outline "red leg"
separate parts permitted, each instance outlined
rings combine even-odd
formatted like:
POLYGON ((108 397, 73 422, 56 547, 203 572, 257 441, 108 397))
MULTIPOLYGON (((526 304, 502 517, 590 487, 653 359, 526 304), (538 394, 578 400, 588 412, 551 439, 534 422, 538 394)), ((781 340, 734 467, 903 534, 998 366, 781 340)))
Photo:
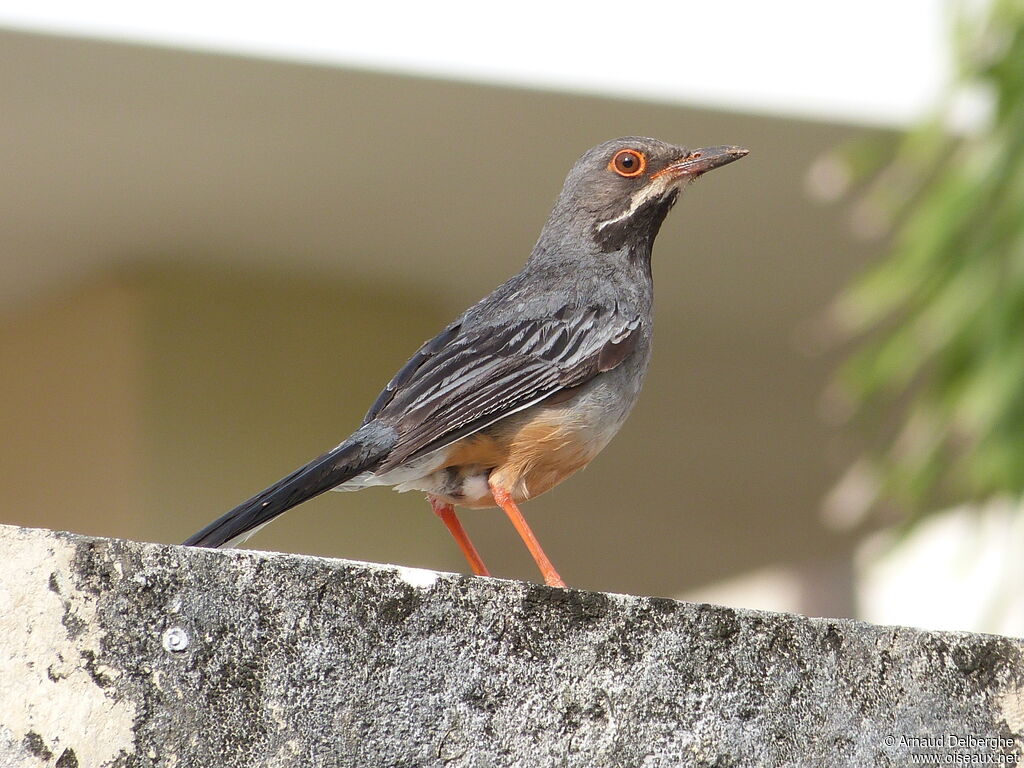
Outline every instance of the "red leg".
POLYGON ((479 576, 490 576, 488 570, 457 517, 451 504, 446 503, 432 496, 428 497, 434 512, 440 517, 456 541, 470 565, 474 573, 479 576))
POLYGON ((557 572, 552 564, 543 551, 538 541, 508 491, 495 485, 490 485, 491 491, 495 501, 503 509, 510 519, 536 563, 548 586, 567 587, 557 572))

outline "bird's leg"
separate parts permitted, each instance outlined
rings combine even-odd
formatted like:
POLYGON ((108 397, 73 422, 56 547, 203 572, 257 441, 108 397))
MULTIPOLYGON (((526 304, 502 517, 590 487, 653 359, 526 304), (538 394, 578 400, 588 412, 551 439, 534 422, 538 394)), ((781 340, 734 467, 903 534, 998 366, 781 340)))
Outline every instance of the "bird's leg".
POLYGON ((516 529, 537 565, 547 585, 558 587, 567 587, 546 555, 522 514, 513 500, 510 492, 494 484, 489 484, 491 492, 495 501, 505 512, 516 529))
POLYGON ((474 573, 479 576, 491 576, 483 561, 455 513, 453 506, 433 496, 427 496, 433 510, 444 523, 456 541, 470 565, 474 573))

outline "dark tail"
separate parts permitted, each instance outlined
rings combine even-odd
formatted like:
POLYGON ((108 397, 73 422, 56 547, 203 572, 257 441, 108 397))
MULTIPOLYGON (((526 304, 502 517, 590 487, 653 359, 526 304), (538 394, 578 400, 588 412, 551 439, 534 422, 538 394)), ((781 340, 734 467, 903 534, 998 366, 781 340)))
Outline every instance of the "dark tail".
POLYGON ((371 470, 384 458, 396 441, 397 436, 393 429, 372 422, 359 430, 339 446, 315 459, 231 510, 186 540, 184 544, 188 546, 219 547, 242 539, 287 510, 341 484, 363 472, 371 470))

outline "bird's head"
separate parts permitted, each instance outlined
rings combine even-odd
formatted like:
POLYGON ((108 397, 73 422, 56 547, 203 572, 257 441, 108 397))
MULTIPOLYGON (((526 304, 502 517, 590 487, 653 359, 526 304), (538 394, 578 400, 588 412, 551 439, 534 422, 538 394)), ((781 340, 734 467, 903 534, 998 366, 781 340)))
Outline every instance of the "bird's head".
POLYGON ((591 239, 602 251, 613 251, 645 245, 649 247, 683 186, 709 171, 734 161, 748 154, 748 149, 735 146, 724 146, 690 149, 643 137, 624 137, 605 142, 587 151, 569 172, 548 226, 591 239))

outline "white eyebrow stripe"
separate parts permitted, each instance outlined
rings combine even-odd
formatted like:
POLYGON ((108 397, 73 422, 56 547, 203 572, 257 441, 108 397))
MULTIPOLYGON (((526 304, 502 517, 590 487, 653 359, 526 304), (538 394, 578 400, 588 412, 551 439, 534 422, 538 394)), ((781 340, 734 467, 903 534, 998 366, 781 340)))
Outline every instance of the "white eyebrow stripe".
POLYGON ((652 198, 663 194, 673 179, 666 175, 658 177, 635 193, 631 197, 629 206, 622 214, 598 224, 595 230, 600 231, 610 225, 632 216, 641 206, 652 198))

